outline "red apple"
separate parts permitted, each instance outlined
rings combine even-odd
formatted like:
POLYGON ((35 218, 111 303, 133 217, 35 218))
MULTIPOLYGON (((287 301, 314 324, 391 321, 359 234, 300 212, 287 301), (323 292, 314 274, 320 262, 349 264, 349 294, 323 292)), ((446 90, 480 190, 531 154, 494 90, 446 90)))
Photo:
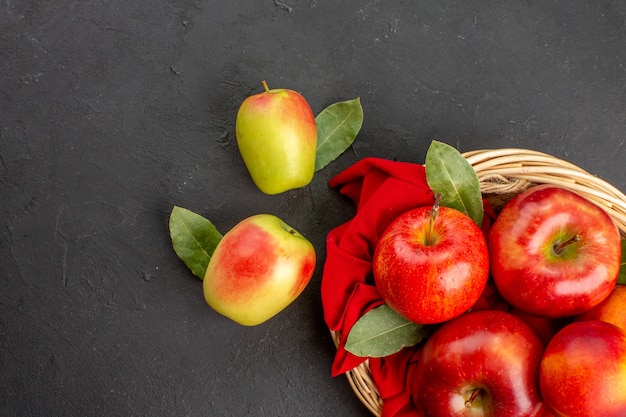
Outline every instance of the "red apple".
POLYGON ((626 417, 626 333, 616 326, 602 321, 591 320, 571 323, 556 334, 546 348, 540 366, 540 388, 545 404, 554 410, 555 414, 571 417, 626 417))
POLYGON ((488 280, 479 298, 475 304, 470 308, 471 311, 475 311, 489 309, 495 309, 500 310, 509 311, 511 307, 501 296, 498 292, 492 279, 488 279, 488 280))
POLYGON ((544 344, 545 347, 554 335, 566 325, 570 322, 570 318, 552 318, 540 316, 536 316, 514 307, 509 312, 523 320, 540 338, 544 344))
POLYGON ((302 292, 312 277, 316 262, 314 247, 306 238, 276 216, 268 214, 259 214, 244 219, 225 234, 217 245, 206 270, 203 282, 203 289, 205 300, 217 312, 243 325, 250 326, 259 324, 276 315, 294 301, 302 292))
POLYGON ((245 164, 254 182, 261 191, 267 194, 277 194, 292 189, 302 187, 310 183, 314 175, 317 147, 317 129, 314 114, 304 97, 295 91, 287 89, 269 89, 264 80, 265 91, 246 98, 239 108, 236 119, 236 134, 238 147, 245 164))
POLYGON ((498 417, 540 417, 543 412, 543 404, 539 392, 538 375, 543 346, 537 335, 519 318, 501 310, 482 310, 464 314, 440 326, 423 345, 416 369, 418 375, 417 390, 413 395, 415 400, 423 406, 428 417, 471 416, 498 417))
POLYGON ((548 317, 563 317, 578 314, 591 309, 607 297, 616 283, 620 266, 621 250, 620 233, 610 216, 601 208, 579 195, 566 189, 549 185, 541 185, 529 189, 519 194, 506 204, 492 226, 488 238, 490 251, 491 271, 499 292, 512 305, 533 314, 548 317))
POLYGON ((564 416, 560 415, 555 414, 555 412, 547 407, 545 407, 543 414, 542 413, 541 417, 562 417, 564 416))
POLYGON ((599 304, 590 310, 575 317, 575 320, 579 321, 588 320, 599 320, 614 324, 626 332, 626 285, 616 285, 608 297, 599 304))
POLYGON ((465 312, 476 303, 487 281, 489 265, 486 241, 480 228, 466 215, 449 207, 425 206, 405 212, 393 221, 384 232, 376 246, 373 261, 373 273, 376 286, 387 304, 398 313, 409 320, 422 324, 430 324, 444 322, 465 312))

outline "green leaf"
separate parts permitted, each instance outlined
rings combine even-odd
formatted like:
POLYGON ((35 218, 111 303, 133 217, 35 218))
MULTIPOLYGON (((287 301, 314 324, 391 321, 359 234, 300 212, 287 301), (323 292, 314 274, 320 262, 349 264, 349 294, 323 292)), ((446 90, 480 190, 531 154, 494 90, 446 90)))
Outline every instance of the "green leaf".
POLYGON ((621 240, 621 254, 622 252, 621 260, 620 269, 617 283, 619 284, 626 285, 626 239, 621 240))
POLYGON ((467 215, 481 227, 484 214, 482 198, 478 176, 476 172, 471 165, 455 148, 441 142, 433 141, 428 149, 425 162, 427 182, 435 194, 442 193, 441 205, 459 210, 467 215))
POLYGON ((413 346, 420 342, 426 335, 421 325, 410 321, 401 316, 385 304, 366 312, 353 326, 346 341, 345 349, 355 355, 362 357, 384 357, 400 351, 404 347, 413 346))
POLYGON ((202 280, 210 259, 217 245, 223 236, 210 221, 203 217, 189 210, 176 206, 174 206, 169 219, 169 229, 173 247, 175 252, 191 271, 191 272, 202 280))
POLYGON ((360 102, 360 98, 332 104, 319 113, 315 118, 317 130, 317 147, 315 171, 319 171, 343 153, 354 141, 361 128, 363 121, 363 111, 360 102))

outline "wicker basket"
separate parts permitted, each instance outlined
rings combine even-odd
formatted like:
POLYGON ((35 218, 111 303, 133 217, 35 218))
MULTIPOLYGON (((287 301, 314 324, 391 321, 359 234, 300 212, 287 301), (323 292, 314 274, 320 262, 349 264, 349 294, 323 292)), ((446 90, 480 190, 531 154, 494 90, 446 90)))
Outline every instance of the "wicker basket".
MULTIPOLYGON (((620 230, 622 237, 626 238, 626 195, 610 184, 573 164, 544 153, 525 149, 505 148, 506 149, 480 150, 467 152, 463 154, 478 173, 482 195, 498 210, 513 196, 533 185, 544 184, 558 185, 576 192, 603 208, 613 219, 620 230)), ((382 402, 377 389, 372 380, 368 360, 345 374, 354 392, 364 405, 376 416, 381 417, 382 402)), ((334 342, 338 345, 340 335, 336 332, 331 332, 334 342)))

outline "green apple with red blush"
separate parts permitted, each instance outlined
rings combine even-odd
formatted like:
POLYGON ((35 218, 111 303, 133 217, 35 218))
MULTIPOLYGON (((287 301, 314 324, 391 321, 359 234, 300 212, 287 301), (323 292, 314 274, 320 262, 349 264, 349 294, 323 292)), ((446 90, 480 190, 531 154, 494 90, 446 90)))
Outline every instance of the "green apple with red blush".
POLYGON ((236 135, 239 151, 250 175, 258 188, 264 193, 272 195, 308 185, 312 180, 315 170, 317 146, 317 128, 314 114, 306 99, 298 92, 288 89, 270 89, 265 81, 262 81, 265 91, 246 98, 239 107, 236 118, 236 135))
POLYGON ((491 228, 488 239, 489 245, 491 271, 496 285, 503 298, 515 307, 534 315, 553 318, 577 315, 593 308, 608 296, 617 282, 621 256, 621 239, 619 230, 613 220, 602 208, 580 195, 564 188, 551 185, 538 185, 517 195, 504 206, 491 228))
POLYGON ((257 214, 242 220, 224 235, 217 245, 209 261, 203 280, 203 291, 206 302, 217 312, 242 325, 251 326, 260 324, 275 316, 293 302, 303 291, 313 275, 316 263, 316 254, 313 246, 303 235, 276 216, 269 214, 257 214))

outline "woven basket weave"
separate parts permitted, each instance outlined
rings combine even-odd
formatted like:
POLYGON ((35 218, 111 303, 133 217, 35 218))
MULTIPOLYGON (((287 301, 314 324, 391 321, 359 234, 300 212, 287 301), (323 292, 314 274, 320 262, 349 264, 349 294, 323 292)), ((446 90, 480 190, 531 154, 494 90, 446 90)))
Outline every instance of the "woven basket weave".
MULTIPOLYGON (((620 230, 622 237, 626 239, 626 195, 610 184, 573 164, 544 153, 524 149, 505 148, 501 149, 477 150, 462 154, 474 168, 478 175, 482 194, 497 210, 516 194, 534 185, 543 184, 557 185, 578 193, 604 209, 613 219, 620 230)), ((382 410, 382 401, 375 385, 372 380, 368 361, 345 373, 354 392, 361 401, 375 416, 380 417, 382 410)), ((331 331, 334 342, 338 345, 340 336, 337 332, 331 331)))

